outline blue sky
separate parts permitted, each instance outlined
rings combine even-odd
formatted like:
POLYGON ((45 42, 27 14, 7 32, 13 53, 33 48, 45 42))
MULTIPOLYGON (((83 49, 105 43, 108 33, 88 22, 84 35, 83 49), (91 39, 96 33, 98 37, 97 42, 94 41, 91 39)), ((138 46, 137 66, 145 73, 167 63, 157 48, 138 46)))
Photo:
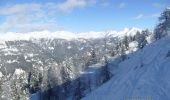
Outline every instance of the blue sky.
POLYGON ((120 30, 126 27, 128 28, 133 27, 146 28, 153 29, 158 22, 158 18, 160 14, 164 9, 164 8, 170 4, 170 0, 114 0, 0 0, 0 28, 1 32, 7 32, 11 31, 16 32, 21 32, 40 31, 45 30, 54 31, 63 30, 75 32, 101 31, 110 30, 120 30))

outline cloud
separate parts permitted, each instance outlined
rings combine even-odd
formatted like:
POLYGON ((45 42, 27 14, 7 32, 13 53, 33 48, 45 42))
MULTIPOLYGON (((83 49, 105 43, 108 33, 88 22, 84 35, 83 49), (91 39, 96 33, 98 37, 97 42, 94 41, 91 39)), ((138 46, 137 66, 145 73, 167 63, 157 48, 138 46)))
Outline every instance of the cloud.
POLYGON ((160 17, 161 14, 159 13, 156 13, 152 14, 152 17, 160 17))
POLYGON ((122 3, 118 4, 118 8, 121 8, 119 9, 126 7, 127 4, 124 2, 120 2, 122 3))
POLYGON ((156 8, 161 8, 165 7, 165 4, 157 3, 153 3, 152 6, 156 8))
POLYGON ((121 9, 126 7, 127 5, 128 4, 124 2, 120 2, 118 3, 114 3, 113 6, 115 8, 121 9))
POLYGON ((102 2, 100 5, 103 7, 107 7, 111 4, 108 2, 102 2))
POLYGON ((147 19, 151 19, 157 17, 155 18, 160 17, 161 13, 155 13, 148 15, 139 14, 136 16, 131 18, 134 20, 147 19))
POLYGON ((58 8, 62 11, 67 12, 71 11, 76 8, 84 8, 87 4, 87 0, 66 0, 66 1, 57 5, 58 8))
POLYGON ((33 4, 19 4, 7 6, 0 7, 0 15, 5 18, 4 19, 3 22, 0 23, 0 31, 2 32, 13 31, 22 32, 39 31, 44 30, 48 30, 52 31, 53 30, 58 28, 56 27, 58 27, 56 23, 57 23, 55 19, 55 13, 57 13, 56 10, 55 4, 48 4, 48 3, 44 5, 42 4, 37 4, 31 3, 33 4), (53 12, 53 15, 51 13, 53 12), (56 11, 54 12, 52 11, 56 11), (49 6, 50 5, 52 6, 49 6))
POLYGON ((23 32, 38 31, 47 30, 54 31, 54 29, 57 29, 57 26, 55 21, 50 20, 46 21, 45 18, 44 14, 42 18, 41 16, 41 20, 39 20, 39 17, 35 17, 34 13, 33 15, 21 14, 15 14, 17 15, 12 15, 7 17, 5 21, 5 23, 4 21, 1 25, 0 23, 0 30, 5 32, 9 31, 13 31, 14 30, 18 32, 23 32), (44 21, 41 21, 42 20, 44 21))
POLYGON ((97 3, 97 0, 88 0, 88 3, 94 5, 97 3))
POLYGON ((135 17, 132 19, 138 20, 143 18, 145 16, 142 14, 140 14, 135 17))
POLYGON ((7 15, 12 14, 25 13, 36 12, 41 10, 42 6, 43 5, 37 4, 18 4, 16 5, 12 5, 14 6, 9 5, 11 6, 0 7, 0 15, 7 15))
POLYGON ((75 9, 83 8, 88 6, 95 5, 97 1, 98 0, 66 0, 66 1, 59 3, 44 3, 46 4, 40 3, 27 3, 23 4, 5 5, 0 7, 0 17, 4 18, 3 19, 0 23, 0 31, 8 31, 15 30, 19 32, 22 31, 22 32, 26 31, 52 30, 58 30, 56 29, 60 26, 57 26, 57 22, 56 17, 58 13, 65 12, 70 12, 74 10, 75 9))

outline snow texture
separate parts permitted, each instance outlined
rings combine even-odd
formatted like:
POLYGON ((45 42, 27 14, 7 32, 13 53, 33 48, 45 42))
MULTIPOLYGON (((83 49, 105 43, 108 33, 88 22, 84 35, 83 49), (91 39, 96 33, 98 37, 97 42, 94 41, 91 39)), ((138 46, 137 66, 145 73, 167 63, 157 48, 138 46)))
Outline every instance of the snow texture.
POLYGON ((37 93, 31 95, 30 100, 40 100, 40 95, 37 91, 37 93))
POLYGON ((129 55, 130 59, 124 61, 124 62, 120 63, 115 75, 114 76, 111 80, 106 83, 86 96, 83 100, 140 100, 170 100, 170 94, 169 96, 170 90, 170 80, 169 76, 170 70, 170 57, 168 54, 170 51, 170 37, 167 37, 147 46, 143 49, 138 51, 133 54, 129 55))

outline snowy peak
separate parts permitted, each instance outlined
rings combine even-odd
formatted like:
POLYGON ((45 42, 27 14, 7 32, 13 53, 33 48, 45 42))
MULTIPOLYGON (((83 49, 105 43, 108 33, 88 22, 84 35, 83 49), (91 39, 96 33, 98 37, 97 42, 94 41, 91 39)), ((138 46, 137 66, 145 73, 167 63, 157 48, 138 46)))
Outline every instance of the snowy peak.
POLYGON ((141 29, 137 28, 126 28, 122 31, 114 31, 114 30, 106 32, 93 32, 95 31, 88 32, 76 33, 65 31, 58 31, 54 32, 46 31, 36 32, 22 33, 10 32, 4 33, 0 33, 1 34, 0 41, 7 41, 20 40, 24 40, 37 39, 44 38, 55 39, 53 38, 66 39, 68 40, 80 38, 89 39, 104 38, 109 32, 109 36, 110 35, 114 37, 121 37, 127 35, 132 35, 132 36, 136 34, 137 31, 141 31, 141 29))
POLYGON ((134 36, 138 30, 140 32, 143 30, 138 28, 132 27, 134 28, 126 28, 122 31, 121 31, 117 33, 121 36, 126 36, 124 35, 129 36, 134 36))

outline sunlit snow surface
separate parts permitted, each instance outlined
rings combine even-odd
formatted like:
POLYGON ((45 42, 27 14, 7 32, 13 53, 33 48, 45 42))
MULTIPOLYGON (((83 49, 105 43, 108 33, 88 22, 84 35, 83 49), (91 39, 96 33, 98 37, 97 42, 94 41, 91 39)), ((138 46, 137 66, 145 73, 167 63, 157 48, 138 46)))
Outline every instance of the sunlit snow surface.
POLYGON ((140 100, 170 100, 170 94, 169 96, 170 90, 170 77, 169 79, 170 73, 170 56, 167 55, 170 50, 170 37, 168 37, 157 41, 157 42, 147 46, 142 50, 140 50, 130 56, 130 59, 126 60, 126 61, 121 63, 119 66, 117 71, 113 78, 105 84, 93 92, 86 96, 83 100, 133 100, 131 99, 140 100))
POLYGON ((23 73, 25 72, 21 69, 16 69, 14 73, 18 75, 22 74, 23 73))

